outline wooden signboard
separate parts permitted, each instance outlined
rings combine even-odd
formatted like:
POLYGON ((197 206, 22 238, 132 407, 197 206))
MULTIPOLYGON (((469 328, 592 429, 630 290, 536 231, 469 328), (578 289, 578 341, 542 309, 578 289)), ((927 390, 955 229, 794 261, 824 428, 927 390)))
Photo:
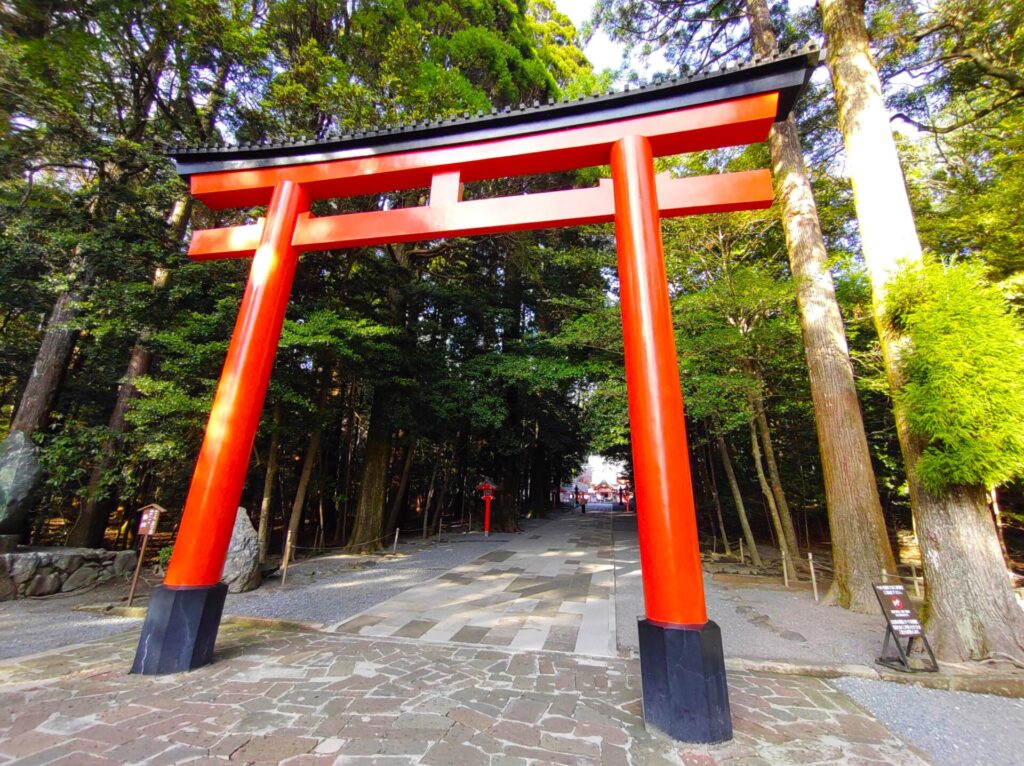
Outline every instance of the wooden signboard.
POLYGON ((149 538, 156 532, 160 516, 165 509, 156 504, 150 504, 138 510, 140 518, 138 529, 138 534, 141 538, 142 542, 126 605, 131 607, 149 538))
POLYGON ((162 508, 158 505, 152 504, 141 509, 140 519, 138 531, 138 536, 147 537, 153 535, 156 530, 162 508))
POLYGON ((938 672, 938 666, 915 609, 907 595, 903 584, 890 584, 886 583, 873 586, 887 623, 882 652, 876 663, 904 672, 938 672), (911 660, 911 656, 915 640, 920 643, 927 654, 927 659, 923 658, 911 660), (890 638, 894 644, 898 654, 894 656, 888 653, 890 638), (907 639, 905 648, 900 642, 903 638, 907 639))

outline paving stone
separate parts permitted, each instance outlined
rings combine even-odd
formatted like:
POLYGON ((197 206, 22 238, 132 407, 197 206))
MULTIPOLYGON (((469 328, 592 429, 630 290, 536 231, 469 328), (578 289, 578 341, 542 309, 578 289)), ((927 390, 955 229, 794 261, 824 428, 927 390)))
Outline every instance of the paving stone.
MULTIPOLYGON (((683 747, 644 730, 637 658, 497 647, 486 642, 538 633, 553 643, 566 642, 587 616, 591 598, 608 600, 608 558, 600 560, 602 519, 588 519, 564 540, 560 556, 544 556, 558 529, 534 542, 523 536, 503 544, 504 559, 477 560, 428 585, 448 589, 425 601, 418 587, 348 621, 333 632, 286 631, 227 623, 221 627, 214 664, 178 677, 127 676, 138 632, 0 665, 0 749, 0 764, 14 758, 84 764, 93 759, 151 765, 189 763, 375 764, 537 766, 544 764, 624 766, 774 766, 807 764, 927 766, 926 762, 851 700, 817 679, 736 672, 729 675, 736 738, 716 748, 683 747), (407 635, 372 637, 366 631, 393 633, 409 628, 407 635), (460 644, 448 640, 462 632, 477 641, 460 644), (586 584, 587 602, 569 601, 580 596, 586 584), (437 625, 415 636, 427 621, 437 625), (520 597, 524 591, 538 588, 533 597, 520 597), (582 603, 582 613, 565 607, 582 603)), ((614 608, 601 616, 612 621, 614 608)))

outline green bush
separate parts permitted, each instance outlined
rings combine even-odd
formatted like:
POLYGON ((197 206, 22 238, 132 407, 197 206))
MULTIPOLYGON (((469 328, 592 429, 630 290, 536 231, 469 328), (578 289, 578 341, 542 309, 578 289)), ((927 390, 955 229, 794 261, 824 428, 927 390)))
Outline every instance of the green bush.
POLYGON ((969 265, 928 262, 924 266, 905 270, 890 283, 886 309, 889 324, 909 338, 909 349, 900 362, 906 382, 895 397, 905 406, 910 430, 927 443, 916 468, 927 490, 938 493, 957 485, 996 486, 1024 473, 1024 331, 997 288, 983 278, 980 271, 969 265))
POLYGON ((165 546, 160 549, 158 553, 158 562, 162 567, 166 567, 169 563, 173 550, 173 546, 165 546))

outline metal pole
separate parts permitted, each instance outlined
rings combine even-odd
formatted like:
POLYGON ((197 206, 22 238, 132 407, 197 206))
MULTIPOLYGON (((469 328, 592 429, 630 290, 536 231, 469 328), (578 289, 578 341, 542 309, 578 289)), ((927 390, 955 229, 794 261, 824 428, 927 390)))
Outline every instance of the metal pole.
POLYGON ((881 575, 882 583, 884 584, 888 583, 888 574, 887 570, 885 568, 881 569, 881 575))
POLYGON ((484 530, 484 536, 488 538, 490 531, 491 503, 491 497, 484 497, 485 507, 484 530))
POLYGON ((810 573, 812 584, 814 597, 816 604, 819 600, 818 589, 816 580, 816 576, 813 559, 813 554, 808 551, 808 560, 810 568, 810 573))
POLYGON ((149 535, 143 535, 143 539, 136 566, 133 576, 128 597, 127 604, 130 608, 132 604, 146 549, 148 543, 149 535))
POLYGON ((392 552, 393 554, 397 553, 397 548, 399 536, 399 530, 396 526, 394 539, 393 544, 393 548, 392 552))
POLYGON ((739 550, 740 562, 745 564, 744 543, 742 536, 739 541, 739 550))
POLYGON ((781 548, 782 562, 782 566, 784 583, 784 587, 789 588, 789 579, 787 561, 787 556, 785 548, 781 548))
POLYGON ((628 401, 632 435, 641 565, 647 620, 664 625, 704 626, 707 622, 702 573, 678 363, 661 236, 659 210, 650 141, 633 134, 618 140, 611 151, 620 291, 628 401))

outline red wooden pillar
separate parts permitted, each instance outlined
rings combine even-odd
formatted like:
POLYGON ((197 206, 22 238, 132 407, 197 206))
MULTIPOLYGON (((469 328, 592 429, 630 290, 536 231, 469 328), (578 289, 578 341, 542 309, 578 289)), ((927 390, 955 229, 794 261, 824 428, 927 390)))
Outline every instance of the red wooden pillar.
POLYGON ((716 624, 707 620, 677 357, 664 262, 652 152, 647 138, 629 135, 614 144, 611 154, 615 207, 621 307, 637 504, 637 517, 646 617, 639 625, 645 720, 674 737, 690 742, 717 742, 731 738, 731 723, 720 632, 716 624))
POLYGON ((309 196, 301 186, 285 179, 274 189, 208 422, 164 584, 153 592, 132 671, 145 674, 169 673, 198 667, 210 661, 227 589, 220 580, 271 373, 299 255, 291 244, 298 215, 309 210, 309 196))

